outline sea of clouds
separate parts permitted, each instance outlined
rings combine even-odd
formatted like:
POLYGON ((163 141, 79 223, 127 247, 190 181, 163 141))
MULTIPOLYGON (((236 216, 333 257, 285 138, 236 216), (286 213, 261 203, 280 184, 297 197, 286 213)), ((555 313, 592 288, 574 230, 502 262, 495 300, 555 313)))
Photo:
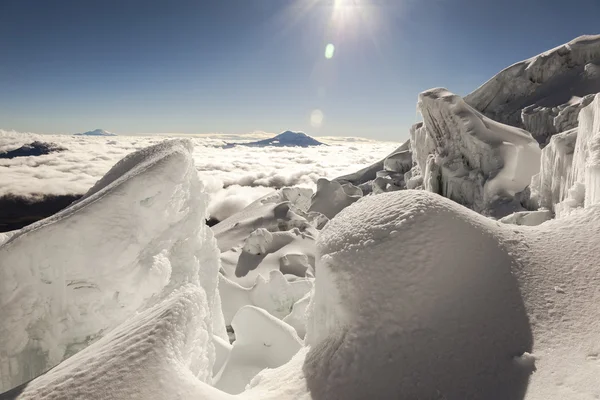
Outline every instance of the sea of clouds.
MULTIPOLYGON (((224 149, 223 144, 228 141, 264 139, 275 135, 260 132, 240 137, 221 135, 184 135, 195 144, 194 159, 199 175, 211 197, 209 212, 213 218, 221 220, 240 210, 251 202, 280 187, 298 185, 314 188, 318 178, 323 177, 331 179, 357 170, 378 161, 397 147, 399 143, 374 141, 358 138, 316 138, 329 145, 308 148, 290 147, 268 147, 260 148, 240 146, 224 149)), ((0 196, 13 195, 34 200, 50 195, 62 195, 83 194, 119 160, 129 153, 172 137, 168 135, 97 137, 63 135, 44 135, 0 130, 0 153, 18 148, 35 140, 57 144, 67 149, 66 151, 32 157, 20 157, 12 159, 0 159, 0 196)))

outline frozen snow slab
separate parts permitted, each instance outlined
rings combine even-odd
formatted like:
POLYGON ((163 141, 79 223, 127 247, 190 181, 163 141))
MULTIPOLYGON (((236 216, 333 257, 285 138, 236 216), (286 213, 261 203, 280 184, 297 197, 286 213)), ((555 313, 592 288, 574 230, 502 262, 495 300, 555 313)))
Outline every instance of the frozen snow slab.
POLYGON ((331 181, 321 177, 317 182, 317 189, 314 195, 313 195, 309 212, 317 212, 325 215, 328 219, 332 218, 343 209, 359 199, 363 194, 362 190, 350 183, 341 183, 335 180, 331 181))
POLYGON ((221 274, 219 277, 219 290, 222 301, 222 308, 226 325, 231 325, 232 320, 239 310, 245 306, 250 305, 258 307, 268 312, 277 318, 283 319, 291 313, 297 302, 307 295, 313 286, 313 279, 302 278, 292 281, 288 281, 284 275, 278 270, 271 270, 268 274, 268 279, 258 276, 254 285, 250 288, 244 287, 230 280, 221 274))
MULTIPOLYGON (((503 70, 464 99, 468 104, 496 121, 517 126, 522 126, 521 117, 521 110, 528 106, 534 105, 547 108, 567 104, 575 96, 582 97, 588 94, 600 92, 600 81, 595 71, 600 63, 600 35, 594 36, 581 36, 568 43, 526 60, 517 63, 503 70)), ((573 126, 564 127, 564 130, 573 126)))
POLYGON ((428 90, 420 94, 418 106, 424 120, 424 128, 415 128, 420 132, 415 132, 412 148, 426 189, 440 194, 479 212, 500 216, 514 210, 513 206, 505 207, 506 203, 510 204, 514 195, 527 187, 531 181, 531 177, 539 172, 541 151, 538 144, 528 132, 489 119, 468 105, 462 98, 442 88, 428 90), (428 135, 430 140, 416 139, 421 135, 428 135))
POLYGON ((238 311, 233 320, 232 325, 236 333, 236 340, 229 356, 214 386, 230 394, 240 394, 254 377, 262 370, 266 368, 277 368, 288 362, 301 348, 302 342, 292 327, 271 315, 261 308, 250 306, 245 306, 238 311))
POLYGON ((21 400, 30 399, 41 400, 84 399, 89 400, 112 399, 143 399, 147 400, 184 399, 224 399, 223 394, 209 385, 212 379, 212 365, 215 360, 215 349, 211 341, 211 314, 206 295, 200 286, 189 285, 175 291, 165 299, 127 321, 101 339, 28 384, 17 398, 21 400))
POLYGON ((0 391, 5 391, 36 376, 82 349, 130 317, 154 296, 167 294, 183 282, 204 286, 209 306, 214 307, 218 335, 225 336, 217 291, 218 251, 210 230, 204 225, 206 200, 191 157, 191 143, 185 140, 175 140, 162 143, 131 154, 118 163, 78 202, 57 214, 14 233, 0 248, 0 383, 0 391))
POLYGON ((313 399, 364 399, 376 394, 378 398, 515 399, 588 399, 600 395, 598 354, 600 339, 600 263, 597 258, 600 247, 600 206, 594 206, 559 221, 550 221, 536 227, 506 225, 483 217, 443 197, 424 191, 409 190, 366 197, 340 212, 322 231, 318 243, 317 277, 306 341, 311 346, 304 367, 307 384, 313 399))

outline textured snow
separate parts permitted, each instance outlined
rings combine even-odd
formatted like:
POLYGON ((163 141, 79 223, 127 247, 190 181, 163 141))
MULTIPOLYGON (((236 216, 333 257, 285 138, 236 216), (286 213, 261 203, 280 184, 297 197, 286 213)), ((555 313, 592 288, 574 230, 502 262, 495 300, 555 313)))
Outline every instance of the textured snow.
POLYGON ((506 225, 486 218, 435 194, 411 190, 366 197, 344 210, 324 228, 318 243, 317 277, 306 341, 311 346, 303 368, 313 399, 363 399, 377 393, 377 398, 584 399, 600 396, 598 354, 600 310, 597 306, 599 300, 600 266, 596 257, 600 249, 600 210, 594 206, 561 220, 547 222, 537 227, 506 225))
POLYGON ((135 316, 96 342, 30 383, 18 398, 23 399, 67 399, 71 398, 90 399, 178 399, 207 398, 218 399, 219 391, 209 385, 212 380, 212 364, 215 360, 215 349, 210 339, 211 315, 204 289, 196 285, 187 285, 174 291, 162 301, 135 316))
POLYGON ((417 168, 412 170, 409 182, 414 181, 410 186, 415 186, 420 183, 424 189, 438 193, 470 208, 478 212, 501 216, 520 206, 514 204, 514 195, 530 185, 531 177, 539 172, 540 149, 537 143, 528 132, 496 122, 484 116, 465 103, 460 97, 440 88, 420 93, 418 106, 424 120, 424 124, 413 128, 411 137, 413 153, 417 168), (419 171, 423 182, 414 182, 419 171))
POLYGON ((215 317, 216 334, 226 336, 217 289, 218 252, 211 232, 204 223, 207 200, 195 170, 191 156, 191 143, 182 139, 150 147, 130 155, 113 167, 82 200, 57 214, 14 233, 0 248, 0 329, 1 391, 9 389, 40 374, 91 343, 124 321, 157 296, 164 296, 185 282, 203 286, 207 303, 215 317))

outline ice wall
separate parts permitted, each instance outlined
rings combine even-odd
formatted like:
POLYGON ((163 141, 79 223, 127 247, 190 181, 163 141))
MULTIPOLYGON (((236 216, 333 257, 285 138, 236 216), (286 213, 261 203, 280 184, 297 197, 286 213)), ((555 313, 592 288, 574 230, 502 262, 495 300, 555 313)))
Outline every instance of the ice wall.
POLYGON ((192 284, 203 289, 210 317, 214 317, 216 335, 226 336, 217 289, 218 250, 210 229, 205 224, 207 199, 191 158, 192 144, 185 140, 173 140, 135 152, 118 163, 77 203, 53 216, 18 231, 0 246, 0 362, 0 392, 7 390, 42 373, 96 340, 143 308, 165 296, 182 284, 192 284))

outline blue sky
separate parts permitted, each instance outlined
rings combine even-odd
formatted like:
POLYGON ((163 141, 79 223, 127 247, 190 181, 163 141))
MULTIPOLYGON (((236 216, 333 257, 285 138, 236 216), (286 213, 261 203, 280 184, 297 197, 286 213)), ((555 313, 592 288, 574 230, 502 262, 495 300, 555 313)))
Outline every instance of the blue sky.
POLYGON ((600 0, 591 0, 305 0, 175 0, 169 1, 101 0, 54 1, 0 0, 0 128, 43 133, 71 133, 102 128, 122 134, 171 132, 192 133, 219 132, 237 134, 259 130, 276 133, 290 128, 321 136, 359 136, 397 141, 406 138, 409 126, 418 120, 415 104, 418 92, 441 85, 458 94, 467 94, 504 67, 585 34, 599 33, 600 0), (313 110, 320 110, 324 117, 320 126, 311 121, 313 110), (335 47, 332 59, 325 59, 325 48, 331 42, 335 47))

